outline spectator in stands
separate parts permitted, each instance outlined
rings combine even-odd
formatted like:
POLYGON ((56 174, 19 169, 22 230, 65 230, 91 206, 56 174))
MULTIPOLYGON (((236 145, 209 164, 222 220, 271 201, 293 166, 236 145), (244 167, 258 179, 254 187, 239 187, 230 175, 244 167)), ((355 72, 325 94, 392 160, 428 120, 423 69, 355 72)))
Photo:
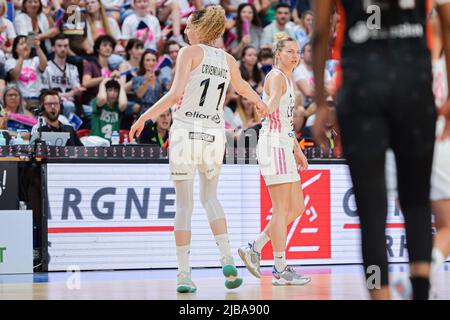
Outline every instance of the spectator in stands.
MULTIPOLYGON (((232 119, 226 119, 232 129, 240 130, 244 130, 252 127, 260 123, 261 120, 256 111, 255 104, 250 101, 244 97, 239 96, 237 106, 232 119)), ((227 111, 226 114, 229 114, 229 111, 227 111)))
POLYGON ((307 139, 311 139, 313 138, 312 131, 312 127, 306 127, 306 121, 305 110, 303 106, 301 105, 297 105, 294 112, 294 122, 293 126, 294 128, 294 132, 298 141, 302 140, 303 138, 307 139))
POLYGON ((5 66, 5 71, 7 72, 12 83, 16 84, 24 95, 25 102, 28 109, 34 108, 39 105, 39 97, 42 87, 42 74, 45 70, 47 63, 47 59, 40 45, 40 40, 36 37, 33 44, 34 48, 30 49, 27 44, 27 36, 20 35, 15 38, 13 45, 13 58, 7 60, 5 66), (37 56, 34 55, 36 52, 37 56))
POLYGON ((175 41, 174 40, 170 40, 165 43, 163 53, 167 55, 170 59, 173 65, 169 66, 165 66, 161 68, 159 78, 162 82, 164 86, 168 91, 170 88, 172 83, 173 77, 175 70, 176 62, 179 50, 181 49, 180 45, 175 41))
POLYGON ((12 51, 12 44, 16 35, 16 33, 12 22, 6 18, 7 8, 6 0, 0 0, 0 63, 4 63, 6 59, 4 54, 10 54, 12 51))
POLYGON ((240 63, 239 68, 243 79, 247 81, 252 87, 256 91, 260 94, 262 94, 263 88, 263 77, 261 71, 258 67, 258 59, 256 47, 248 46, 242 50, 240 63))
POLYGON ((156 9, 158 16, 159 21, 163 22, 166 26, 165 34, 162 36, 166 36, 168 32, 172 31, 172 38, 170 39, 177 41, 181 45, 185 45, 181 31, 181 15, 180 0, 174 0, 170 1, 159 1, 156 3, 161 5, 156 9))
POLYGON ((156 63, 158 58, 156 52, 150 49, 146 49, 141 59, 139 72, 138 73, 139 76, 132 79, 132 92, 136 94, 137 100, 141 108, 140 109, 139 114, 143 114, 145 112, 151 107, 166 93, 167 89, 163 85, 162 81, 158 79, 152 69, 156 63))
POLYGON ((146 122, 145 126, 139 138, 139 144, 147 144, 158 145, 161 147, 163 147, 169 137, 169 130, 172 123, 172 114, 170 109, 163 113, 159 116, 155 123, 150 120, 146 122))
POLYGON ((295 8, 293 14, 293 18, 295 23, 299 23, 300 22, 300 18, 306 10, 307 11, 311 9, 311 7, 310 0, 296 0, 296 3, 295 8))
POLYGON ((258 59, 262 73, 265 76, 272 68, 274 61, 272 50, 268 48, 262 48, 259 53, 258 55, 258 59))
MULTIPOLYGON (((313 73, 312 47, 310 43, 308 43, 301 49, 302 60, 299 66, 294 70, 293 77, 298 89, 299 89, 303 96, 304 104, 305 109, 308 111, 309 106, 314 102, 315 92, 314 76, 313 73)), ((331 95, 333 91, 333 85, 331 80, 331 76, 328 71, 325 71, 325 76, 326 88, 328 95, 331 95)))
POLYGON ((65 13, 60 24, 57 28, 59 28, 58 33, 61 32, 65 34, 69 38, 70 48, 69 55, 74 57, 77 62, 70 62, 76 64, 79 69, 79 73, 82 74, 82 57, 93 54, 93 47, 89 45, 87 38, 87 24, 85 15, 81 11, 80 0, 61 0, 62 7, 65 11, 65 13))
POLYGON ((93 46, 95 41, 98 36, 104 35, 108 35, 112 37, 117 41, 121 39, 121 32, 118 24, 115 19, 106 15, 106 11, 103 4, 101 0, 86 0, 86 11, 87 33, 87 37, 89 45, 93 46))
MULTIPOLYGON (((9 85, 5 90, 3 96, 3 111, 1 112, 0 125, 0 129, 4 130, 8 130, 9 136, 14 136, 17 134, 17 130, 26 130, 30 133, 33 126, 36 122, 35 117, 26 109, 22 94, 19 88, 13 85, 9 85), (23 118, 11 117, 11 115, 22 115, 27 117, 23 118)), ((30 134, 25 134, 21 137, 26 140, 30 138, 30 134)))
POLYGON ((125 90, 127 94, 128 101, 126 110, 121 114, 122 118, 121 125, 121 129, 128 130, 130 129, 133 122, 134 122, 135 116, 139 113, 140 107, 137 103, 136 95, 131 92, 132 84, 132 79, 138 76, 138 72, 141 58, 144 51, 143 46, 143 41, 136 39, 130 39, 127 44, 126 51, 126 60, 119 66, 119 70, 121 74, 125 74, 125 90))
POLYGON ((125 111, 127 104, 127 98, 124 87, 124 79, 120 77, 119 81, 112 78, 106 78, 102 80, 97 97, 93 101, 93 111, 91 125, 92 130, 90 136, 98 136, 111 141, 111 136, 114 131, 120 132, 120 112, 125 111))
POLYGON ((44 121, 43 125, 40 129, 38 124, 33 127, 32 135, 38 132, 66 132, 70 133, 70 137, 67 142, 65 146, 83 146, 74 129, 71 125, 64 124, 60 121, 61 103, 58 91, 52 90, 43 90, 40 99, 44 121))
POLYGON ((294 27, 295 31, 294 32, 295 38, 299 44, 300 48, 303 48, 305 44, 310 42, 311 39, 313 34, 313 24, 314 20, 313 19, 314 17, 313 12, 308 10, 309 11, 304 11, 301 17, 300 22, 294 27))
POLYGON ((69 49, 69 39, 65 35, 61 33, 54 38, 53 43, 54 58, 48 62, 47 66, 43 75, 43 87, 49 89, 53 89, 60 92, 61 105, 62 109, 62 115, 63 113, 68 119, 72 113, 75 113, 75 98, 79 96, 86 89, 80 86, 80 80, 77 67, 67 62, 67 58, 69 49))
MULTIPOLYGON (((236 16, 238 11, 239 11, 239 6, 242 4, 248 3, 248 0, 220 0, 221 7, 222 6, 225 10, 227 15, 235 17, 236 16)), ((261 4, 260 0, 254 0, 252 4, 253 4, 258 14, 261 10, 261 4)))
MULTIPOLYGON (((0 97, 2 96, 5 89, 6 83, 6 76, 5 67, 4 63, 0 62, 0 97)), ((0 101, 0 103, 2 102, 4 101, 0 101)))
MULTIPOLYGON (((96 56, 96 60, 88 63, 84 66, 84 71, 82 80, 82 84, 87 90, 84 92, 82 97, 83 105, 90 106, 92 99, 96 97, 98 93, 100 83, 106 78, 119 76, 119 71, 112 71, 109 65, 108 61, 114 50, 116 42, 110 35, 102 35, 97 38, 94 45, 94 55, 96 56)), ((85 107, 85 111, 89 114, 90 112, 89 107, 85 107)))
POLYGON ((275 15, 276 5, 280 2, 276 0, 261 0, 261 10, 259 13, 263 27, 264 27, 276 20, 275 15))
POLYGON ((249 45, 253 46, 255 48, 260 48, 263 31, 257 12, 253 4, 244 3, 239 5, 236 20, 236 26, 230 32, 235 35, 236 39, 232 42, 231 47, 231 54, 236 58, 240 57, 242 52, 243 48, 249 45))
POLYGON ((282 3, 276 4, 276 20, 264 28, 261 46, 271 48, 274 41, 275 34, 279 32, 284 32, 290 37, 294 38, 294 29, 293 31, 294 24, 290 21, 291 17, 290 8, 288 4, 282 3))
POLYGON ((129 39, 134 38, 140 39, 144 44, 144 48, 150 48, 156 50, 161 37, 161 30, 159 20, 154 15, 150 15, 147 11, 147 7, 149 6, 149 0, 133 0, 133 6, 135 13, 127 17, 122 24, 122 36, 125 47, 129 39))
POLYGON ((57 33, 55 29, 51 28, 53 23, 42 11, 42 5, 41 0, 23 0, 23 7, 21 12, 14 17, 14 26, 17 34, 20 35, 27 36, 31 32, 35 32, 37 38, 41 41, 40 44, 43 51, 47 56, 51 51, 51 46, 50 39, 56 35, 57 33))
POLYGON ((112 17, 115 21, 119 23, 120 21, 121 16, 121 12, 125 11, 123 7, 125 1, 123 0, 101 0, 102 3, 108 16, 112 17))

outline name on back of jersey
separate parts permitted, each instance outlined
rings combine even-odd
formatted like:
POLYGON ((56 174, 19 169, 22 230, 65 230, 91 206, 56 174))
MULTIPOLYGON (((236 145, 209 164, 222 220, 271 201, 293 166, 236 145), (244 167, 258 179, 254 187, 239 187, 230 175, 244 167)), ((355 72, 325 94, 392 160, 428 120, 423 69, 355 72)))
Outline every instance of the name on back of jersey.
POLYGON ((202 73, 204 74, 216 76, 220 77, 224 79, 228 79, 228 70, 224 68, 221 68, 214 66, 206 64, 203 64, 202 67, 202 73))

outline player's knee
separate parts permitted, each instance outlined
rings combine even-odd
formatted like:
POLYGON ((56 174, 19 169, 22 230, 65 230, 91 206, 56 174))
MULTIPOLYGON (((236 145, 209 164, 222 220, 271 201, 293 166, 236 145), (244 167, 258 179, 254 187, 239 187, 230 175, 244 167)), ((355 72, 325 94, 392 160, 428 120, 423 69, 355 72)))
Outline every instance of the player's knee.
POLYGON ((174 229, 176 231, 190 231, 191 229, 191 221, 193 209, 193 205, 188 205, 184 206, 177 206, 175 218, 174 229))

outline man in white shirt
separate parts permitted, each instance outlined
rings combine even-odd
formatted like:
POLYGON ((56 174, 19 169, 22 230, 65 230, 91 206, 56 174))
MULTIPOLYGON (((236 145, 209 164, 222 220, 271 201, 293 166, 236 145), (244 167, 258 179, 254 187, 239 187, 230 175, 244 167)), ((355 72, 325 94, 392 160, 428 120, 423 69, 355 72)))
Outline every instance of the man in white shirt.
POLYGON ((123 46, 125 47, 129 39, 134 38, 141 39, 144 43, 144 48, 149 49, 157 50, 157 45, 161 37, 161 30, 159 20, 154 16, 147 13, 147 8, 149 5, 149 0, 135 0, 132 1, 135 14, 128 16, 124 21, 122 25, 122 38, 124 41, 123 46))
POLYGON ((274 41, 275 34, 279 32, 284 32, 290 37, 294 38, 294 23, 290 21, 291 17, 290 8, 288 4, 284 3, 279 3, 276 7, 276 20, 264 28, 261 44, 261 47, 266 47, 271 48, 274 41))

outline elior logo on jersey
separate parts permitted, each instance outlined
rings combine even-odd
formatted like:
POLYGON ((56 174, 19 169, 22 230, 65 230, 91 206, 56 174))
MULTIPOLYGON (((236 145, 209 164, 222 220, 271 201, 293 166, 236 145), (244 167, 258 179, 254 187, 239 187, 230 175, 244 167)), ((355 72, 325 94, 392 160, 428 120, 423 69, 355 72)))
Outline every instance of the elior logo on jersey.
MULTIPOLYGON (((302 216, 288 226, 286 258, 291 260, 300 259, 324 259, 331 258, 331 240, 330 201, 330 170, 308 170, 301 172, 302 184, 306 208, 302 216)), ((261 232, 270 221, 272 214, 272 206, 269 192, 262 176, 261 177, 261 232)), ((270 243, 262 250, 262 260, 273 260, 272 247, 270 243)))
POLYGON ((204 114, 197 111, 193 112, 188 111, 188 112, 185 113, 185 116, 189 118, 200 119, 200 120, 209 119, 215 123, 218 124, 221 122, 220 116, 217 114, 213 116, 204 114))

